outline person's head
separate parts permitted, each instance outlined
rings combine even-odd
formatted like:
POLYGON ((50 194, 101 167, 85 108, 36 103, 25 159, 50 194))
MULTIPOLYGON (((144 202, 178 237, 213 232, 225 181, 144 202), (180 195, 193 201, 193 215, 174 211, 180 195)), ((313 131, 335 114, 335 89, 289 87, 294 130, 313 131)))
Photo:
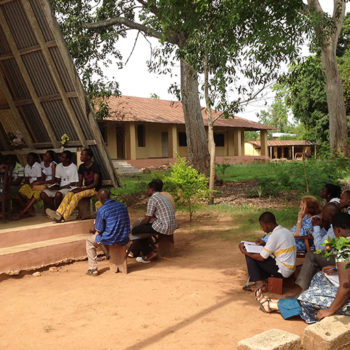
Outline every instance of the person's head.
POLYGON ((61 153, 61 155, 60 160, 64 166, 70 165, 72 162, 73 156, 72 152, 71 152, 67 150, 66 150, 61 153))
POLYGON ((333 216, 332 220, 332 224, 335 236, 338 237, 346 237, 350 236, 350 215, 346 213, 337 213, 333 216))
POLYGON ((273 231, 273 230, 277 225, 276 219, 273 213, 269 212, 265 212, 261 214, 259 218, 259 222, 262 229, 265 233, 269 233, 273 231))
POLYGON ((340 209, 338 205, 336 203, 330 202, 332 203, 327 203, 324 207, 322 211, 322 226, 326 228, 328 228, 330 225, 332 221, 333 217, 336 213, 339 213, 340 209))
POLYGON ((350 190, 345 190, 347 191, 342 192, 340 199, 340 206, 341 208, 345 208, 349 206, 350 206, 350 190))
POLYGON ((43 156, 43 161, 45 162, 49 162, 50 164, 53 160, 54 162, 55 156, 55 152, 53 150, 49 150, 45 152, 43 156))
POLYGON ((92 157, 93 157, 93 153, 91 149, 83 149, 80 156, 80 159, 83 163, 91 161, 92 157))
POLYGON ((8 155, 6 155, 4 159, 5 164, 9 166, 11 168, 13 168, 16 164, 17 161, 18 163, 18 159, 16 155, 12 154, 8 155))
POLYGON ((97 196, 99 201, 103 204, 106 203, 104 202, 110 198, 110 191, 108 189, 104 188, 103 188, 99 190, 97 196))
POLYGON ((310 196, 303 196, 301 199, 300 206, 301 210, 305 205, 305 214, 316 215, 320 213, 321 211, 319 202, 316 197, 310 196))
POLYGON ((320 194, 321 198, 325 199, 327 202, 331 200, 333 198, 339 198, 341 193, 341 189, 340 186, 332 184, 325 184, 322 189, 321 193, 320 194))
POLYGON ((158 180, 153 180, 148 184, 147 189, 147 194, 148 196, 152 196, 153 193, 157 192, 161 192, 163 183, 161 181, 161 184, 158 182, 162 180, 156 179, 158 180))
POLYGON ((27 162, 29 166, 33 166, 33 165, 38 159, 38 155, 36 153, 30 152, 27 156, 27 162))

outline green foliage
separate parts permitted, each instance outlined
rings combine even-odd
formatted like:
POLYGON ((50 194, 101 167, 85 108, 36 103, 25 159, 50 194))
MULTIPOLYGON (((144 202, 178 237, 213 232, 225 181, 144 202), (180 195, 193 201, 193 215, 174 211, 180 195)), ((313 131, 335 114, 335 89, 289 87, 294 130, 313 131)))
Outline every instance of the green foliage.
POLYGON ((197 208, 196 203, 200 200, 208 198, 209 194, 208 185, 208 181, 206 177, 191 166, 182 158, 178 156, 177 162, 171 166, 171 170, 169 175, 163 178, 164 185, 166 189, 173 194, 176 201, 185 205, 190 215, 190 221, 192 218, 193 214, 197 208))
POLYGON ((320 245, 325 246, 325 250, 323 251, 319 250, 315 252, 318 254, 322 254, 325 257, 327 258, 331 256, 335 256, 337 260, 338 259, 344 260, 348 263, 347 264, 346 268, 350 268, 350 239, 345 237, 338 237, 334 238, 330 238, 325 242, 320 245))
POLYGON ((226 170, 230 167, 230 164, 224 163, 220 164, 216 164, 216 173, 220 175, 222 176, 220 177, 224 177, 225 175, 226 170))
MULTIPOLYGON (((297 161, 293 162, 284 162, 241 165, 232 165, 226 171, 226 175, 221 178, 226 181, 258 180, 258 186, 256 192, 252 190, 252 196, 260 193, 260 196, 277 196, 282 192, 286 192, 295 191, 301 194, 306 192, 303 163, 297 161)), ((347 158, 339 158, 328 160, 317 160, 311 159, 306 161, 306 170, 308 178, 310 194, 318 196, 324 183, 336 183, 341 179, 345 178, 349 173, 350 160, 347 158)))

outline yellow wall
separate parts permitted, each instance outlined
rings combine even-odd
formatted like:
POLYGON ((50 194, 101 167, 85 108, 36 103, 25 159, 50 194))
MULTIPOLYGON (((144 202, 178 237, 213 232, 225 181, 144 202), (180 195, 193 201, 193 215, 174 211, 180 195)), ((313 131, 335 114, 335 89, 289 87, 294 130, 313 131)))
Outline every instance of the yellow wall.
POLYGON ((245 155, 250 156, 258 156, 260 155, 260 151, 259 149, 255 149, 253 145, 250 143, 245 141, 244 148, 245 155))

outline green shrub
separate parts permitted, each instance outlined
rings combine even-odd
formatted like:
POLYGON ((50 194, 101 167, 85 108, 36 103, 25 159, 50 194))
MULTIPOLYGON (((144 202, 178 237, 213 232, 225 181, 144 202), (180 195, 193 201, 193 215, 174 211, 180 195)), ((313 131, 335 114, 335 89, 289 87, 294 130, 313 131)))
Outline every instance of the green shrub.
POLYGON ((190 216, 191 221, 194 212, 197 208, 196 204, 198 200, 207 198, 209 196, 208 181, 206 177, 191 166, 182 158, 179 155, 176 163, 171 166, 170 174, 162 179, 164 183, 164 189, 172 193, 177 203, 183 203, 188 211, 190 216))

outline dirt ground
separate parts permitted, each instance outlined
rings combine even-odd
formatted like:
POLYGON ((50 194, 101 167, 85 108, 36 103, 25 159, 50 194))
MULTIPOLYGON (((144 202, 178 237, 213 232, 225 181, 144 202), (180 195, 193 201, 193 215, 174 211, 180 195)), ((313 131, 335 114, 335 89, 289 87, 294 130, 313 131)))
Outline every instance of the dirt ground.
MULTIPOLYGON (((301 336, 306 325, 302 320, 284 321, 279 314, 265 314, 261 312, 252 294, 241 290, 247 277, 244 259, 237 249, 238 240, 220 240, 218 233, 237 226, 230 217, 222 216, 210 217, 201 215, 191 227, 183 215, 177 218, 180 226, 175 235, 175 255, 170 258, 164 258, 147 265, 138 264, 132 259, 128 259, 129 274, 125 275, 112 273, 107 262, 99 263, 100 275, 96 277, 86 276, 87 262, 83 261, 58 267, 56 271, 43 270, 38 278, 30 275, 5 279, 0 284, 0 330, 0 349, 20 350, 63 349, 105 350, 128 349, 235 349, 238 341, 271 328, 279 328, 301 336)), ((136 218, 139 213, 133 212, 132 217, 136 218)))

